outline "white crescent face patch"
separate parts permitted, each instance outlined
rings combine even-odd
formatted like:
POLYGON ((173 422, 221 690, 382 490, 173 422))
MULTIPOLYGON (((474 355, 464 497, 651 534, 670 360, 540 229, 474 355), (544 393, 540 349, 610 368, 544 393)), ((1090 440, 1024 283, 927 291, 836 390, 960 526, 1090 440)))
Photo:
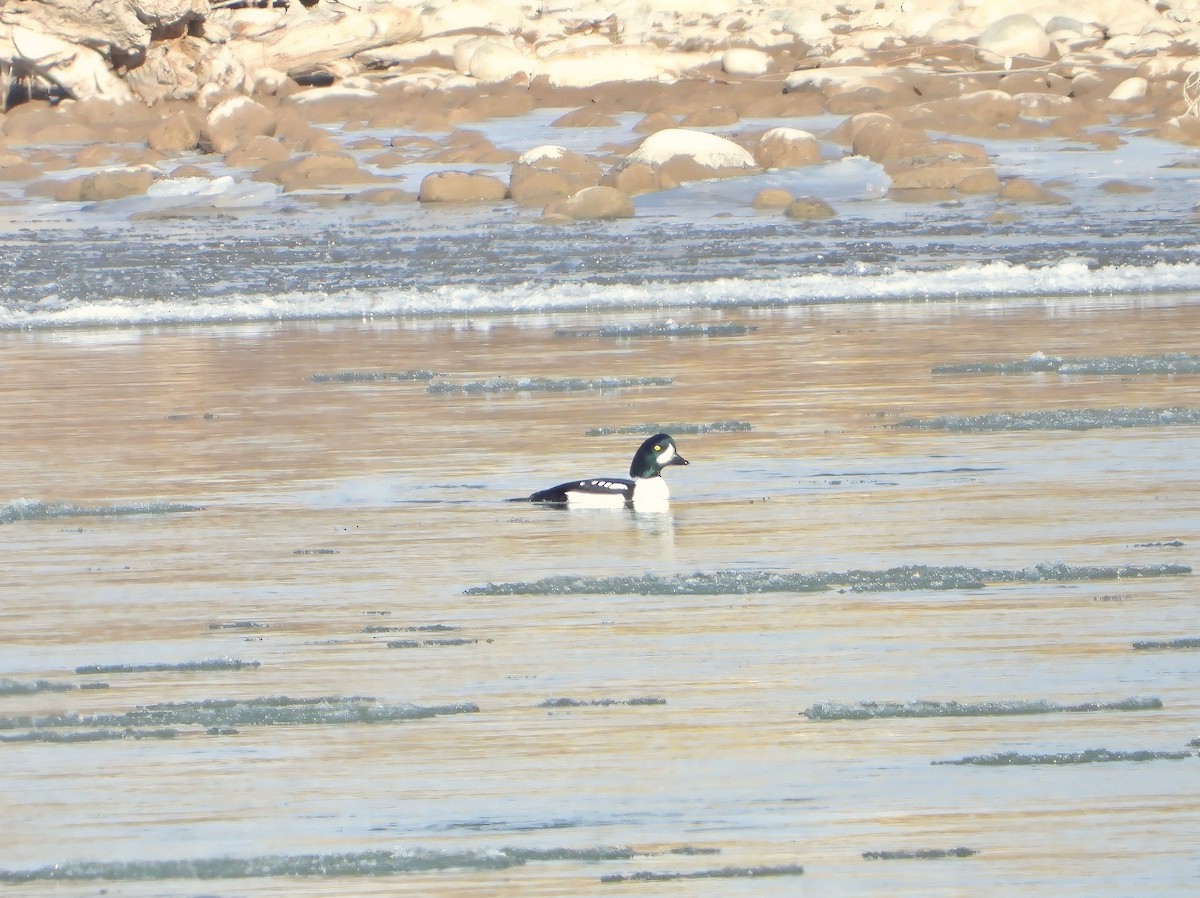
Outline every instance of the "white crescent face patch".
POLYGON ((674 446, 668 444, 664 450, 657 456, 657 464, 660 466, 666 466, 677 454, 674 446))

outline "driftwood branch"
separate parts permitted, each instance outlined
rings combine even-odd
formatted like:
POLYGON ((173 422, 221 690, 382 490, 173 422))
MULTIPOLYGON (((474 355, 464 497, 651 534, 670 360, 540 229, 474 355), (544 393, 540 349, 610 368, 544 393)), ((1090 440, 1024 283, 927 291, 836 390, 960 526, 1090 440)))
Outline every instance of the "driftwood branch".
POLYGON ((261 68, 292 74, 305 73, 362 52, 413 40, 422 34, 418 12, 383 0, 362 0, 353 4, 339 0, 301 0, 296 4, 275 0, 139 0, 0 0, 0 70, 41 78, 71 97, 153 101, 169 97, 188 98, 207 83, 234 90, 248 88, 261 68))

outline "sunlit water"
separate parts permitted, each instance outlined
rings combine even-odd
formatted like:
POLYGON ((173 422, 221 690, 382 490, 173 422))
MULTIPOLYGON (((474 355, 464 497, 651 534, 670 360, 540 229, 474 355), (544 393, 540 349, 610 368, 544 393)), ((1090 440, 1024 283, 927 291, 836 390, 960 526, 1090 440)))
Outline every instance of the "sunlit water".
MULTIPOLYGON (((827 145, 823 165, 638 197, 635 220, 559 229, 514 206, 445 210, 314 203, 235 179, 219 207, 208 193, 138 197, 94 207, 13 205, 0 225, 0 824, 0 876, 14 896, 485 895, 1193 896, 1200 873, 1195 562, 1200 519, 1195 453, 1200 292, 1189 150, 1132 134, 1111 154, 1050 143, 989 145, 999 172, 1053 182, 1069 206, 1012 207, 983 196, 948 205, 887 203, 882 168, 827 145), (670 428, 691 466, 670 469, 670 513, 574 512, 503 501, 578 476, 622 476, 646 429, 670 428), (793 222, 751 210, 750 199, 767 185, 826 197, 839 211, 830 222, 793 222), (1098 185, 1117 177, 1155 188, 1151 194, 1106 194, 1098 185)), ((632 131, 553 129, 554 111, 482 127, 500 147, 560 143, 589 152, 632 131)), ((412 188, 430 165, 405 169, 412 188)))
POLYGON ((664 314, 585 312, 2 333, 0 676, 41 691, 0 690, 0 736, 50 740, 0 742, 1 868, 13 895, 610 895, 1193 895, 1198 875, 1197 650, 1134 648, 1134 642, 1198 637, 1193 576, 1200 522, 1194 426, 960 432, 897 426, 905 420, 1005 412, 1200 406, 1196 374, 933 374, 935 365, 1193 351, 1200 296, 1172 295, 674 311, 676 323, 744 325, 710 337, 562 336, 609 325, 662 322, 664 314), (590 428, 744 421, 753 429, 677 436, 690 467, 670 469, 671 513, 573 512, 502 501, 576 476, 623 475, 640 435, 585 436, 590 428), (731 578, 949 565, 1016 572, 1062 561, 1103 579, 1008 581, 963 588, 679 593, 671 579, 705 573, 731 578), (429 383, 521 379, 659 378, 651 385, 605 390, 429 391, 429 383), (968 714, 821 719, 818 704, 961 702, 968 714), (645 595, 572 588, 622 576, 668 584, 645 595), (436 371, 436 379, 314 380, 314 373, 436 371), (958 850, 977 853, 936 859, 867 860, 862 853, 958 850), (535 595, 485 588, 556 577, 567 584, 535 595), (1059 763, 939 764, 1007 753, 1059 763), (704 876, 601 883, 639 873, 704 876), (1156 575, 1105 580, 1107 565, 1156 575), (246 706, 185 704, 275 698, 246 706))

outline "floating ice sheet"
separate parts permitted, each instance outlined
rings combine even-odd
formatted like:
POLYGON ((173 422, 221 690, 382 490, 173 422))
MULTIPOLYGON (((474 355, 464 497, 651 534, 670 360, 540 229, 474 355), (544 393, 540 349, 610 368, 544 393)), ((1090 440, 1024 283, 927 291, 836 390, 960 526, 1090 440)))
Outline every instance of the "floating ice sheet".
POLYGON ((555 337, 580 338, 595 337, 619 339, 642 337, 690 337, 743 336, 757 329, 751 326, 733 323, 706 324, 698 323, 678 323, 671 320, 662 323, 612 325, 583 329, 561 329, 555 331, 555 337))
POLYGON ((0 697, 9 696, 34 694, 44 692, 62 692, 74 690, 78 688, 76 684, 39 679, 31 681, 23 681, 7 678, 0 678, 0 697))
POLYGON ((204 510, 202 506, 165 502, 154 502, 123 504, 104 506, 83 506, 70 503, 50 503, 39 500, 20 499, 0 506, 0 524, 11 523, 21 520, 34 520, 83 516, 98 517, 171 514, 204 510))
POLYGON ((234 621, 223 623, 209 623, 206 629, 213 630, 236 630, 265 629, 267 625, 259 622, 251 621, 234 621))
POLYGON ((342 371, 326 373, 313 373, 308 379, 311 383, 365 383, 385 381, 431 381, 436 377, 443 376, 443 373, 425 369, 415 369, 411 370, 386 372, 374 371, 342 371))
POLYGON ((567 698, 551 698, 544 701, 536 707, 544 708, 608 707, 618 705, 635 706, 666 705, 666 699, 659 697, 636 697, 628 699, 604 699, 582 700, 567 698))
POLYGON ((1099 566, 1079 566, 1057 563, 1014 570, 914 565, 881 570, 860 570, 808 573, 757 571, 723 571, 666 577, 650 574, 638 576, 596 577, 561 575, 538 580, 488 584, 466 589, 465 595, 717 595, 786 592, 814 592, 837 588, 860 592, 881 592, 921 590, 978 589, 990 583, 1021 582, 1062 582, 1086 580, 1107 580, 1184 575, 1192 573, 1189 566, 1173 564, 1099 566))
POLYGON ((0 735, 0 743, 30 742, 71 744, 78 743, 121 740, 162 739, 174 739, 184 733, 174 728, 138 729, 130 727, 119 730, 106 729, 96 730, 72 730, 68 731, 48 730, 33 730, 23 733, 8 735, 0 735))
POLYGON ((965 847, 957 847, 949 849, 884 850, 862 852, 862 858, 870 860, 892 860, 964 858, 977 855, 979 851, 965 847))
POLYGON ((305 699, 278 696, 244 700, 214 700, 148 705, 125 713, 69 714, 0 717, 0 730, 24 728, 41 729, 76 727, 110 728, 115 727, 174 726, 229 727, 265 725, 317 725, 367 723, 386 723, 448 715, 478 712, 478 704, 464 703, 432 706, 375 704, 371 699, 360 697, 328 697, 305 699))
POLYGON ((442 624, 431 624, 429 625, 395 626, 373 625, 364 626, 362 633, 421 632, 451 632, 459 630, 459 627, 442 624))
POLYGON ((723 420, 709 423, 685 423, 649 424, 592 428, 584 432, 586 436, 635 435, 654 435, 660 433, 668 433, 674 435, 698 435, 713 432, 745 432, 753 430, 753 426, 748 422, 729 420, 723 420))
POLYGON ((820 702, 803 711, 802 715, 813 720, 857 720, 889 718, 959 717, 972 716, 1000 716, 1111 711, 1160 710, 1163 706, 1161 699, 1148 697, 1134 697, 1110 702, 1090 702, 1078 704, 1062 704, 1041 700, 1024 700, 970 703, 929 701, 899 702, 866 702, 854 703, 820 702))
POLYGON ((1190 751, 1154 751, 1150 750, 1114 751, 1102 748, 1072 752, 1046 754, 1024 754, 1016 752, 1008 752, 966 757, 956 760, 932 761, 933 765, 1022 766, 1047 765, 1068 765, 1130 761, 1139 762, 1158 760, 1181 760, 1195 757, 1190 751))
POLYGON ((389 648, 445 647, 472 645, 476 644, 481 640, 465 638, 451 638, 447 639, 405 640, 388 641, 385 645, 389 648))
POLYGON ((799 865, 775 865, 777 866, 726 867, 717 869, 685 872, 673 872, 641 871, 629 874, 614 874, 602 876, 600 882, 605 883, 650 882, 691 879, 716 878, 720 879, 737 878, 759 878, 773 876, 803 875, 803 867, 799 865))
POLYGON ((935 374, 1003 374, 1045 372, 1057 372, 1063 374, 1133 375, 1185 374, 1200 373, 1200 355, 1179 353, 1151 356, 1130 355, 1126 356, 1070 357, 1047 356, 1039 352, 1025 359, 999 363, 975 362, 935 365, 931 370, 935 374))
POLYGON ((439 382, 428 384, 427 391, 432 394, 447 394, 452 393, 483 394, 533 391, 544 392, 569 392, 619 389, 635 387, 672 385, 671 377, 646 376, 641 377, 563 378, 525 377, 512 379, 498 378, 461 383, 439 382))
POLYGON ((0 881, 13 883, 37 881, 151 881, 181 879, 216 879, 297 876, 345 877, 350 876, 382 876, 454 869, 479 870, 501 870, 536 862, 572 861, 588 863, 630 859, 651 854, 619 846, 599 846, 580 849, 562 848, 543 849, 509 848, 462 850, 433 850, 421 848, 301 855, 271 855, 246 858, 204 858, 184 860, 70 862, 26 870, 0 870, 0 881))
POLYGON ((1200 648, 1200 638, 1192 637, 1184 637, 1170 640, 1151 640, 1135 641, 1132 645, 1133 649, 1138 650, 1183 649, 1195 649, 1200 648))
POLYGON ((135 664, 88 665, 75 668, 75 674, 105 674, 118 673, 216 671, 239 670, 246 668, 256 668, 260 666, 259 661, 246 661, 230 658, 216 658, 192 662, 135 664))
POLYGON ((968 416, 951 415, 925 419, 915 418, 900 421, 895 427, 923 430, 944 430, 958 432, 1053 430, 1085 430, 1105 428, 1158 427, 1167 426, 1192 426, 1200 424, 1200 409, 1179 407, 1163 409, 1137 407, 1133 408, 1103 408, 1063 409, 1023 412, 1002 412, 968 416))

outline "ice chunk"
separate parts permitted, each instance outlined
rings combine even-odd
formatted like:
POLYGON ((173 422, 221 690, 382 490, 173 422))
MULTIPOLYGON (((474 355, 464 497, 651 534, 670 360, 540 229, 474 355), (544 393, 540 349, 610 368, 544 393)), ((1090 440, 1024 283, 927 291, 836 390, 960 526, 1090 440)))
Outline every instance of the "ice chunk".
POLYGON ((659 323, 645 324, 608 325, 596 328, 573 330, 564 329, 555 331, 555 336, 576 338, 591 337, 626 339, 637 337, 693 337, 742 336, 758 329, 754 327, 733 323, 706 324, 696 323, 677 323, 672 320, 659 323))
POLYGON ((78 688, 75 684, 50 681, 42 679, 30 681, 22 681, 6 678, 0 678, 0 697, 4 696, 25 695, 43 692, 61 692, 70 691, 78 688))
POLYGON ((775 866, 726 867, 717 869, 685 872, 667 871, 669 872, 641 871, 629 874, 609 874, 601 877, 601 883, 646 882, 709 878, 759 878, 773 876, 801 875, 804 871, 802 865, 779 865, 775 866))
POLYGON ((113 516, 170 514, 204 510, 202 506, 196 506, 178 503, 160 502, 137 503, 105 506, 82 506, 71 503, 49 503, 38 500, 22 499, 0 506, 0 524, 11 523, 20 520, 32 520, 82 516, 108 517, 113 516))
POLYGON ((1105 428, 1153 427, 1168 426, 1192 426, 1200 424, 1200 408, 1177 408, 1157 409, 1138 407, 1133 408, 1083 409, 1062 409, 1041 411, 991 413, 972 416, 951 415, 925 419, 914 418, 902 421, 893 426, 923 430, 945 430, 955 432, 1049 430, 1083 430, 1105 428))
POLYGON ((464 713, 476 713, 480 710, 474 702, 431 706, 374 704, 371 699, 356 696, 296 699, 285 695, 245 700, 213 700, 147 705, 128 712, 111 712, 83 715, 72 713, 37 717, 25 716, 0 717, 0 730, 27 728, 175 726, 228 727, 264 725, 318 725, 364 723, 387 723, 464 713))
POLYGON ((135 740, 148 739, 173 739, 180 735, 181 731, 171 728, 145 729, 125 728, 118 730, 107 729, 78 731, 34 730, 14 735, 0 735, 0 742, 5 743, 28 742, 57 743, 80 743, 131 739, 135 740))
POLYGON ((311 383, 357 383, 387 381, 429 381, 438 376, 444 376, 439 372, 423 369, 387 372, 363 371, 342 371, 327 373, 314 373, 308 378, 311 383))
POLYGON ((592 428, 584 432, 586 436, 631 435, 652 435, 660 433, 667 433, 675 435, 698 435, 713 432, 745 432, 753 430, 753 426, 748 422, 728 420, 707 423, 685 423, 649 424, 592 428))
POLYGON ((957 847, 949 849, 884 850, 880 851, 867 851, 862 853, 862 858, 870 860, 938 859, 951 858, 964 858, 976 855, 979 851, 965 847, 957 847))
POLYGON ((1134 355, 1068 358, 1047 356, 1037 351, 1027 359, 1000 363, 975 362, 936 365, 931 369, 934 374, 992 373, 997 374, 1054 371, 1064 374, 1096 374, 1100 375, 1179 374, 1200 373, 1200 355, 1178 353, 1150 356, 1134 355))
POLYGON ((957 760, 933 761, 933 765, 1021 766, 1028 765, 1064 765, 1129 761, 1140 762, 1156 760, 1180 760, 1195 757, 1190 751, 1153 751, 1149 750, 1119 751, 1098 748, 1081 751, 1046 754, 1024 754, 1016 752, 1008 752, 966 757, 957 760))
POLYGON ((999 716, 1110 711, 1118 712, 1162 709, 1164 703, 1158 698, 1136 697, 1109 702, 1091 702, 1079 704, 1060 704, 1042 700, 1024 700, 964 703, 954 701, 870 702, 847 704, 832 702, 818 703, 800 713, 811 720, 857 720, 891 718, 955 717, 976 716, 999 716))
POLYGON ((880 592, 925 590, 978 589, 989 583, 1018 582, 1060 582, 1172 576, 1190 574, 1190 566, 1173 564, 1094 566, 1079 566, 1057 563, 1015 570, 915 565, 881 570, 858 570, 810 573, 730 570, 665 577, 651 574, 608 577, 561 575, 539 580, 489 584, 466 589, 465 595, 729 595, 786 592, 813 592, 842 587, 857 592, 880 592))
POLYGON ((536 707, 547 708, 603 707, 618 705, 638 706, 659 705, 666 705, 666 699, 658 697, 636 697, 628 699, 604 699, 582 700, 567 698, 550 698, 541 703, 536 707))
POLYGON ((239 670, 245 668, 256 668, 260 666, 259 661, 243 661, 231 658, 216 658, 192 662, 170 663, 89 665, 76 667, 74 673, 79 674, 96 674, 189 671, 212 671, 239 670))
POLYGON ((617 389, 635 387, 671 385, 672 381, 670 377, 635 377, 567 378, 526 377, 516 379, 494 378, 486 380, 462 383, 444 382, 431 383, 426 390, 432 394, 463 393, 467 394, 521 392, 529 391, 564 392, 617 389))
POLYGON ((1133 649, 1138 650, 1181 649, 1189 649, 1200 648, 1200 638, 1187 637, 1168 640, 1153 640, 1137 641, 1132 644, 1133 649))

